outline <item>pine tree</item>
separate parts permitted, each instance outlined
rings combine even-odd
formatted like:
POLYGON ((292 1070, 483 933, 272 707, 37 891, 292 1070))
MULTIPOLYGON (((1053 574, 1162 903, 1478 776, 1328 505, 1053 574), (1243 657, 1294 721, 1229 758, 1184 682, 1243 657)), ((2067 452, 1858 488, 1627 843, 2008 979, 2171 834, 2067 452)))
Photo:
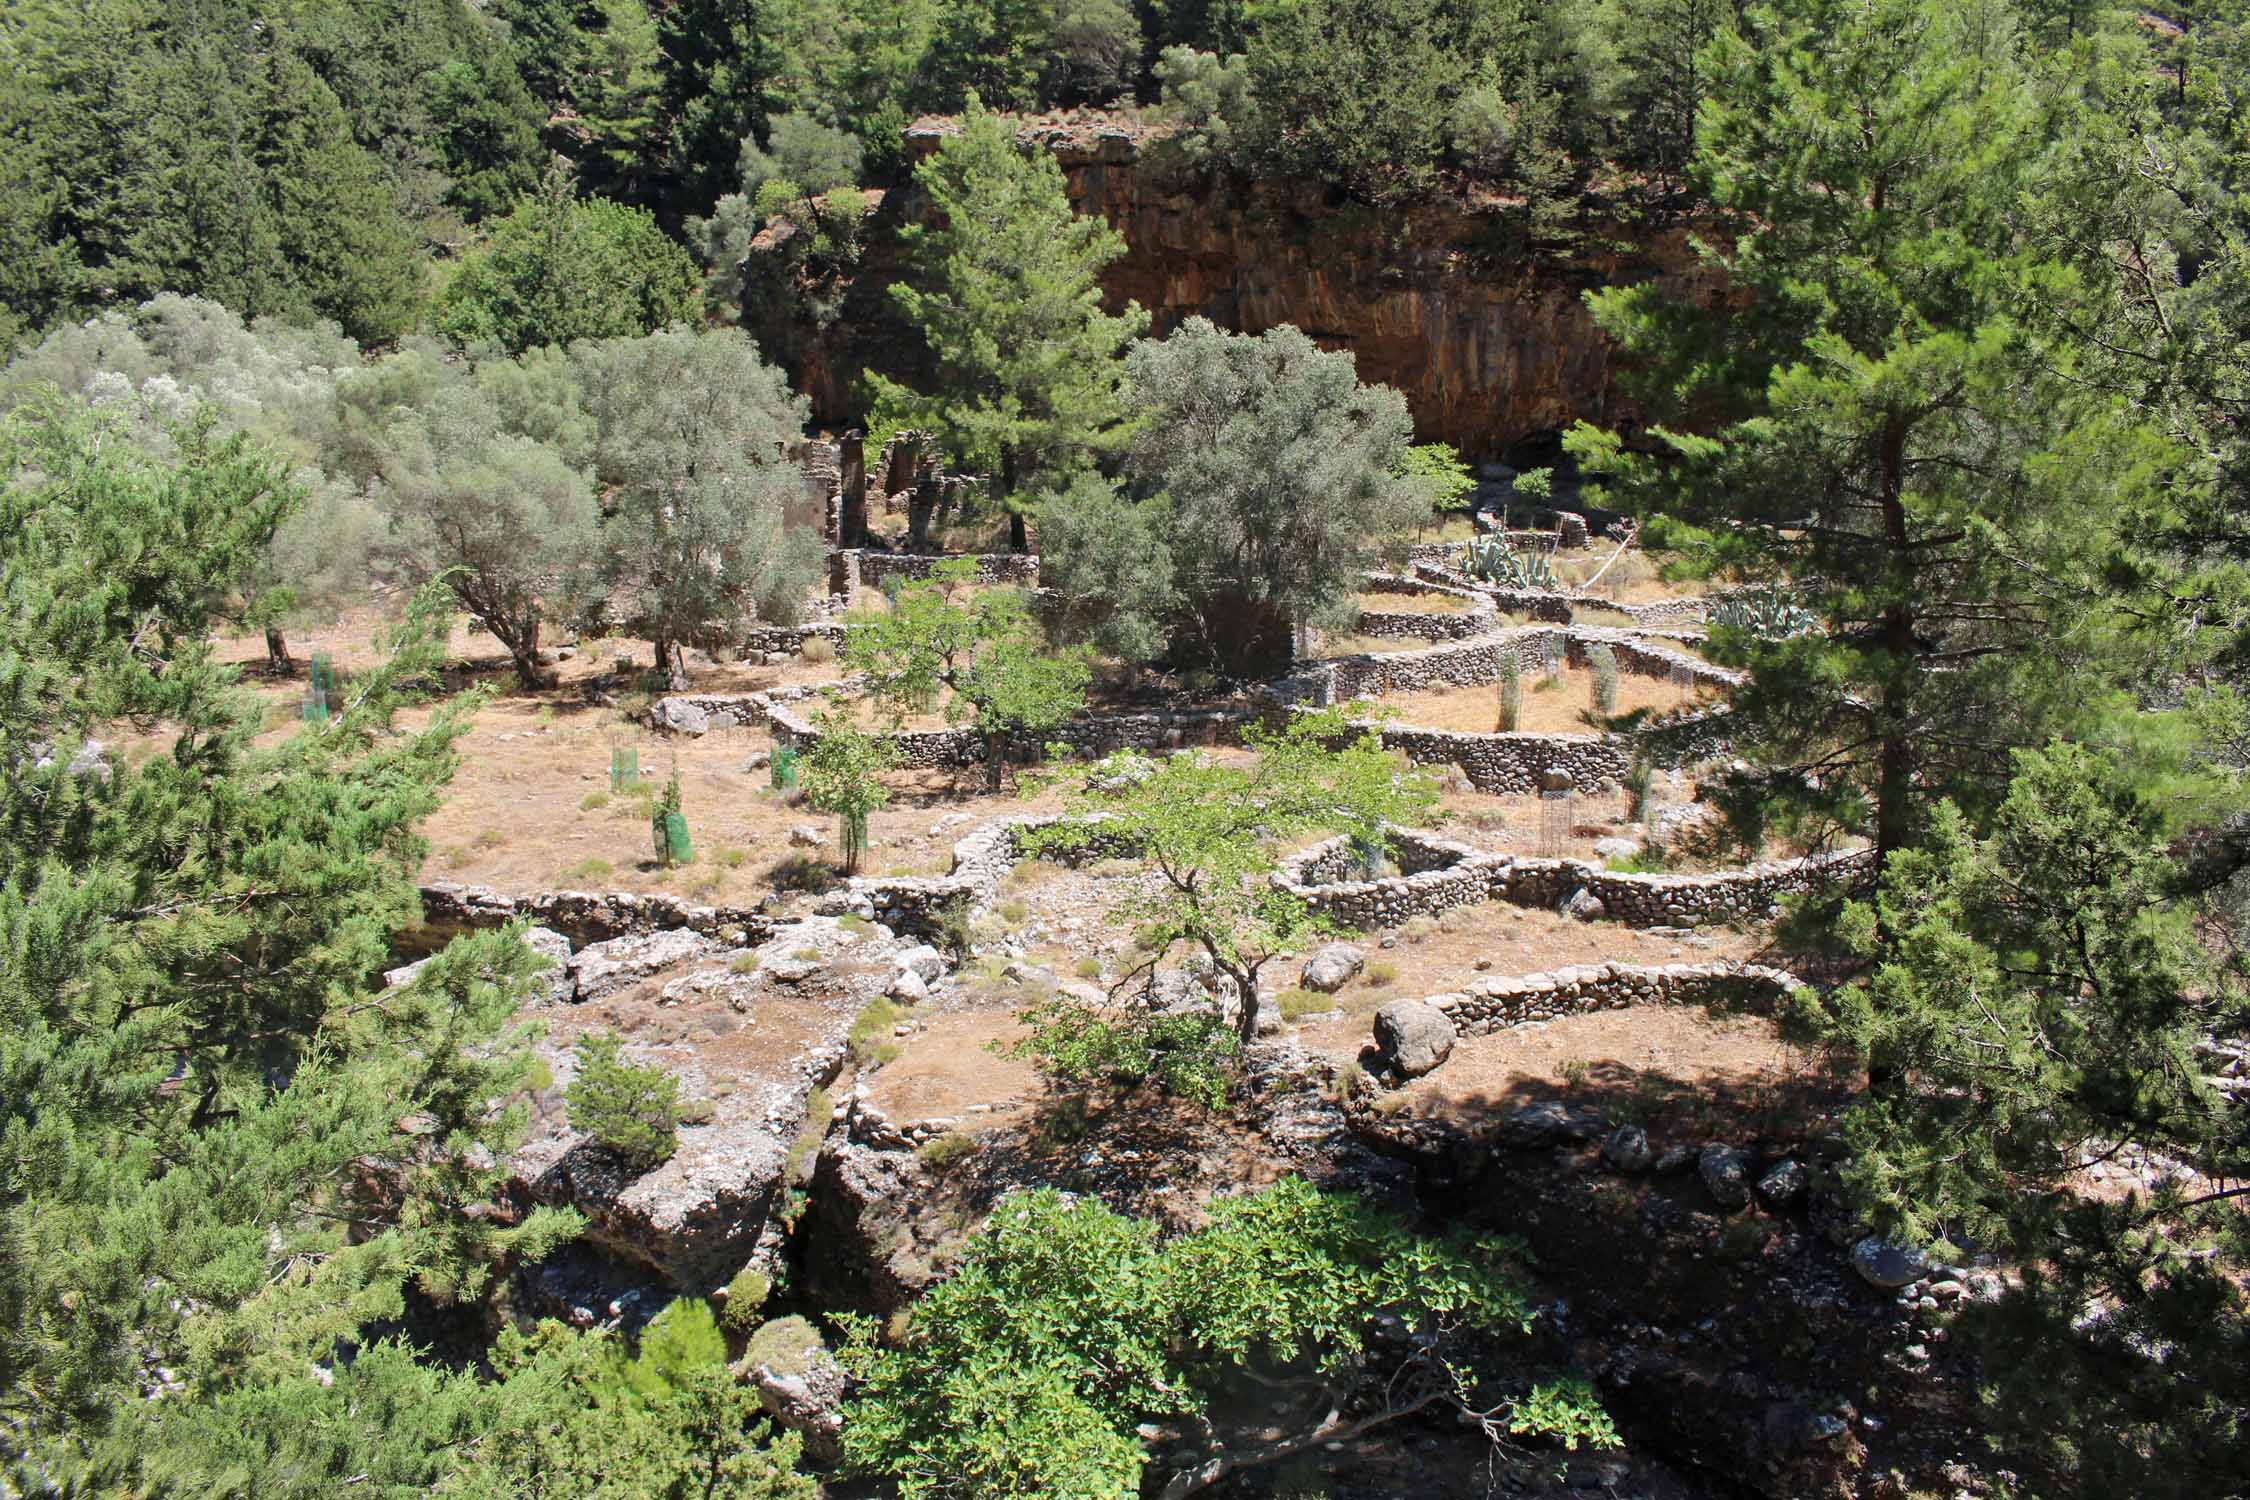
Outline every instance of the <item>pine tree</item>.
POLYGON ((1023 149, 1011 120, 972 101, 959 129, 914 174, 938 218, 932 227, 911 229, 922 286, 898 284, 891 296, 927 339, 940 371, 937 390, 921 394, 873 373, 868 378, 879 408, 904 425, 929 426, 961 460, 995 469, 998 498, 1010 511, 1014 545, 1028 551, 1024 517, 1033 484, 1043 476, 1061 477, 1080 465, 1121 418, 1117 356, 1148 324, 1137 303, 1116 314, 1103 313, 1099 274, 1125 250, 1122 238, 1100 221, 1073 213, 1061 170, 1050 154, 1023 149))
POLYGON ((399 1316, 409 1285, 442 1302, 481 1297, 497 1261, 540 1253, 575 1228, 575 1216, 543 1209, 507 1228, 488 1217, 497 1157, 520 1124, 526 1055, 508 1021, 538 962, 511 931, 464 938, 378 1006, 367 1000, 399 929, 418 919, 416 823, 432 810, 466 720, 457 704, 402 732, 393 713, 442 657, 447 620, 427 597, 410 610, 389 660, 348 683, 338 715, 277 745, 257 746, 262 710, 215 660, 209 632, 300 498, 277 464, 245 441, 186 427, 165 461, 85 418, 57 414, 0 425, 0 674, 11 686, 0 706, 0 1130, 0 1371, 12 1436, 49 1473, 69 1473, 118 1430, 163 1414, 132 1398, 143 1360, 172 1365, 200 1398, 304 1373, 373 1321, 399 1316), (91 741, 119 722, 164 726, 170 747, 137 767, 91 741))
POLYGON ((1623 499, 1656 519, 1649 534, 1709 572, 1785 588, 1820 620, 1819 630, 1775 640, 1721 630, 1718 646, 1751 675, 1732 701, 1736 736, 1754 771, 1728 791, 1729 811, 1747 833, 1778 816, 1809 832, 1867 831, 1882 859, 1909 845, 1936 796, 1987 807, 2004 783, 2005 751, 2114 701, 2089 677, 2058 691, 2092 627, 2090 561, 2120 510, 2149 482, 2162 451, 2120 404, 2070 379, 2074 348, 2048 331, 2045 309, 2074 295, 2071 275, 2017 243, 2010 214, 2042 147, 2040 119, 2003 38, 1905 0, 1821 3, 1750 12, 1742 37, 1723 32, 1707 54, 1714 77, 1699 144, 1698 179, 1732 218, 1733 244, 1706 252, 1735 293, 1726 309, 1684 304, 1653 284, 1590 294, 1597 322, 1642 364, 1657 416, 1706 424, 1700 432, 1654 426, 1640 445, 1581 424, 1565 443, 1623 499))

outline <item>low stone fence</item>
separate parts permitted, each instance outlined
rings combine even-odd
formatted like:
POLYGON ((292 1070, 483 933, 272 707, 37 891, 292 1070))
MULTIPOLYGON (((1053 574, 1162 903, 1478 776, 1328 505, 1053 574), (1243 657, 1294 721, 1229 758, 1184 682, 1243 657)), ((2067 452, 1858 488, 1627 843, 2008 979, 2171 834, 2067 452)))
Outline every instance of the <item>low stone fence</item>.
POLYGON ((1430 729, 1371 720, 1359 722, 1378 730, 1383 746, 1400 751, 1415 765, 1454 766, 1478 790, 1503 795, 1525 794, 1539 789, 1541 775, 1555 769, 1569 772, 1576 792, 1608 791, 1626 784, 1636 754, 1633 740, 1623 735, 1562 735, 1515 732, 1486 734, 1430 729))
POLYGON ((707 732, 770 725, 777 712, 789 715, 793 723, 801 723, 790 707, 817 698, 829 687, 853 689, 865 680, 855 675, 831 684, 811 684, 771 689, 763 692, 727 694, 675 694, 654 700, 641 716, 648 727, 663 732, 698 736, 707 732))
POLYGON ((1388 842, 1401 873, 1372 880, 1348 878, 1358 873, 1358 859, 1351 839, 1342 836, 1314 845, 1286 862, 1273 877, 1275 887, 1304 901, 1308 908, 1347 928, 1369 930, 1399 926, 1415 915, 1432 915, 1485 902, 1498 869, 1508 858, 1415 830, 1391 830, 1388 842))
POLYGON ((1565 1016, 1648 1005, 1734 1005, 1767 1010, 1799 986, 1800 980, 1785 971, 1762 966, 1715 963, 1642 966, 1610 963, 1476 981, 1463 990, 1427 996, 1423 1002, 1448 1016, 1459 1036, 1483 1035, 1524 1023, 1558 1019, 1565 1016))
POLYGON ((789 654, 801 651, 806 640, 814 638, 827 639, 840 653, 846 635, 851 627, 847 623, 833 620, 812 620, 801 624, 788 626, 768 625, 753 627, 744 633, 740 645, 744 651, 754 650, 774 654, 789 654))
POLYGON ((1344 926, 1366 930, 1397 927, 1409 920, 1491 900, 1552 910, 1583 890, 1602 902, 1602 917, 1633 927, 1690 927, 1765 917, 1782 894, 1819 883, 1864 881, 1874 865, 1871 851, 1841 851, 1797 861, 1767 862, 1711 874, 1617 873, 1586 861, 1525 859, 1482 850, 1419 830, 1392 830, 1389 840, 1402 873, 1373 880, 1352 879, 1356 861, 1349 839, 1338 837, 1313 846, 1282 865, 1273 883, 1344 926))
MULTIPOLYGON (((822 899, 815 909, 836 914, 855 910, 890 927, 896 933, 932 940, 942 937, 950 913, 996 897, 1002 880, 1025 856, 1023 832, 1051 825, 1060 820, 1046 815, 994 820, 978 826, 953 844, 950 871, 942 876, 855 878, 822 899)), ((1120 840, 1097 836, 1071 850, 1048 856, 1063 864, 1113 857, 1131 852, 1120 840)))
MULTIPOLYGON (((1240 744, 1242 725, 1261 716, 1254 710, 1213 709, 1088 714, 1043 735, 1010 738, 1002 752, 1010 760, 1030 760, 1043 754, 1048 743, 1067 744, 1075 753, 1092 758, 1126 749, 1157 751, 1187 747, 1240 744)), ((987 753, 985 737, 972 724, 936 730, 895 731, 887 736, 908 768, 959 769, 984 763, 987 753)), ((768 707, 767 723, 777 741, 808 754, 820 741, 818 729, 787 706, 776 702, 768 707)))
POLYGON ((1362 608, 1356 629, 1362 635, 1388 639, 1457 640, 1490 632, 1497 622, 1497 612, 1491 600, 1469 590, 1455 588, 1403 575, 1370 573, 1365 580, 1362 593, 1453 598, 1467 606, 1461 612, 1390 611, 1362 608))
POLYGON ((1036 554, 906 554, 864 550, 857 553, 857 578, 860 585, 879 589, 886 579, 917 580, 929 578, 940 565, 967 559, 976 564, 972 582, 983 585, 1014 585, 1038 587, 1041 561, 1036 554))
POLYGON ((754 946, 770 937, 771 923, 764 915, 751 909, 700 905, 669 894, 565 890, 516 897, 482 885, 436 882, 420 887, 424 922, 421 930, 400 935, 403 949, 431 952, 461 931, 501 927, 519 918, 563 934, 575 947, 625 936, 680 929, 754 946))

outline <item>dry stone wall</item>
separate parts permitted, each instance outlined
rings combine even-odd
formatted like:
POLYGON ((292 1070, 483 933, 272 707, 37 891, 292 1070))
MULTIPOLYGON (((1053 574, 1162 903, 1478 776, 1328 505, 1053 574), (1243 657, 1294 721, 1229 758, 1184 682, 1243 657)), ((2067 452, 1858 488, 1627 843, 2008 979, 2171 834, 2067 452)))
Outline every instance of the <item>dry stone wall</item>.
POLYGON ((433 950, 460 931, 501 927, 520 918, 562 934, 576 947, 626 936, 684 929, 735 943, 762 944, 772 927, 763 914, 750 909, 699 905, 670 894, 565 890, 516 897, 482 885, 436 882, 420 887, 424 921, 421 931, 404 935, 403 947, 433 950))
POLYGON ((1482 1035, 1521 1024, 1598 1011, 1649 1005, 1733 1005, 1767 1009, 1798 987, 1799 981, 1785 971, 1761 966, 1720 963, 1643 966, 1611 963, 1479 980, 1462 990, 1427 996, 1424 1002, 1448 1016, 1460 1036, 1482 1035))
MULTIPOLYGON (((1042 735, 1011 737, 1002 751, 1011 761, 1044 755, 1047 744, 1064 743, 1080 756, 1095 757, 1129 749, 1149 751, 1240 743, 1242 726, 1260 716, 1255 710, 1180 710, 1086 715, 1042 735)), ((892 732, 888 737, 904 766, 912 768, 958 769, 984 763, 987 752, 985 737, 971 724, 938 730, 892 732)), ((808 754, 820 741, 819 730, 785 704, 769 704, 767 721, 776 741, 808 754)))
POLYGON ((975 562, 974 582, 985 585, 1017 585, 1037 588, 1041 562, 1036 554, 961 554, 957 555, 889 553, 869 550, 858 553, 858 580, 863 586, 880 588, 885 579, 917 580, 929 578, 941 564, 960 561, 965 557, 975 562))
POLYGON ((1769 862, 1708 874, 1618 873, 1586 861, 1525 859, 1483 850, 1422 831, 1394 830, 1389 836, 1401 873, 1374 880, 1353 879, 1355 857, 1349 839, 1337 838, 1313 846, 1284 864, 1273 883, 1342 925, 1363 930, 1394 928, 1411 919, 1494 900, 1552 910, 1582 890, 1601 900, 1603 916, 1632 927, 1692 927, 1767 916, 1782 895, 1820 882, 1862 882, 1873 869, 1870 851, 1842 851, 1797 861, 1769 862))
POLYGON ((1459 600, 1468 607, 1459 614, 1362 608, 1356 628, 1359 634, 1388 639, 1418 639, 1436 642, 1462 639, 1491 632, 1497 622, 1497 611, 1491 600, 1476 593, 1401 575, 1369 574, 1363 592, 1370 595, 1442 596, 1459 600))

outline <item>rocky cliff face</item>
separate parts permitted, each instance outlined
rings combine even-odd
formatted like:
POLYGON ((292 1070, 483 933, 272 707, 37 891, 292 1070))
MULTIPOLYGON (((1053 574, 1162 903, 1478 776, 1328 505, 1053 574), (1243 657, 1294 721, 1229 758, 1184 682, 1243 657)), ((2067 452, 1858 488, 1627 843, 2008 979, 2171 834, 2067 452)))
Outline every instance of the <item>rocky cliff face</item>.
MULTIPOLYGON (((1505 457, 1581 419, 1631 423, 1635 414, 1616 388, 1616 352, 1594 327, 1581 296, 1589 288, 1661 277, 1699 296, 1716 290, 1695 264, 1685 230, 1590 232, 1567 259, 1523 253, 1513 204, 1428 206, 1384 212, 1342 200, 1317 183, 1196 178, 1178 170, 1148 131, 1111 118, 1026 121, 1023 138, 1057 157, 1080 211, 1100 214, 1125 236, 1129 249, 1104 280, 1113 305, 1132 299, 1150 311, 1158 334, 1197 314, 1246 333, 1294 323, 1328 347, 1354 352, 1362 378, 1394 385, 1407 395, 1421 440, 1450 442, 1473 460, 1505 457)), ((889 194, 871 227, 867 268, 828 338, 790 337, 778 326, 756 330, 813 396, 820 420, 839 425, 856 416, 850 385, 862 366, 911 371, 917 340, 890 318, 882 288, 904 271, 895 229, 924 211, 911 183, 889 194)), ((907 134, 912 155, 933 150, 952 122, 932 119, 918 122, 907 134)))

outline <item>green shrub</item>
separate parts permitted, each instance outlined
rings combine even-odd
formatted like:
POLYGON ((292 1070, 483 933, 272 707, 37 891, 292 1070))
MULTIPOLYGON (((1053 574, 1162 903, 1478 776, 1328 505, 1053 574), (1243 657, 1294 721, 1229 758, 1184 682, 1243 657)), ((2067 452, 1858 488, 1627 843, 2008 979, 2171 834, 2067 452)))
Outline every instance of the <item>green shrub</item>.
POLYGON ((838 919, 838 927, 842 931, 858 937, 870 936, 876 928, 872 922, 855 914, 846 914, 838 919))
POLYGON ((834 662, 837 654, 835 643, 825 635, 807 635, 801 642, 799 652, 801 659, 810 664, 826 664, 834 662))
POLYGON ((916 1154, 921 1161, 932 1168, 941 1170, 975 1153, 978 1148, 972 1136, 956 1131, 936 1137, 919 1147, 916 1154))
POLYGON ((613 873, 613 866, 604 858, 590 856, 563 870, 560 877, 566 880, 591 880, 607 878, 613 873))
POLYGON ((862 1066, 878 1066, 889 1059, 880 1056, 882 1049, 889 1043, 902 1015, 898 1007, 888 998, 878 997, 869 1002, 855 1019, 847 1035, 847 1044, 854 1059, 862 1066))
POLYGON ((575 1044, 576 1076, 565 1092, 570 1124, 627 1163, 645 1172, 669 1159, 676 1151, 679 1116, 678 1080, 662 1068, 631 1065, 621 1059, 621 1040, 613 1031, 584 1036, 575 1044))
POLYGON ((751 1335, 745 1354, 745 1363, 752 1367, 763 1366, 781 1375, 802 1375, 811 1367, 813 1359, 824 1347, 824 1341, 810 1322, 801 1316, 794 1315, 765 1322, 751 1335))
POLYGON ((1285 1021, 1294 1022, 1308 1015, 1322 1012, 1333 1008, 1335 1002, 1326 994, 1301 988, 1293 988, 1282 992, 1275 998, 1280 1014, 1285 1021))
POLYGON ((1098 957, 1089 956, 1080 960, 1074 967, 1074 972, 1078 978, 1085 980, 1095 980, 1100 978, 1104 971, 1104 965, 1098 957))
POLYGON ((1150 1082, 1163 1091, 1216 1109, 1231 1092, 1241 1064, 1241 1045, 1231 1026, 1211 1010, 1158 1014, 1139 1010, 1089 1006, 1050 992, 1029 998, 1016 1014, 1029 1030, 1022 1039, 994 1050, 1031 1061, 1049 1081, 1069 1089, 1103 1082, 1132 1088, 1150 1082))
POLYGON ((597 790, 587 794, 580 802, 580 810, 588 812, 598 811, 608 806, 612 800, 610 792, 603 790, 597 790))
POLYGON ((725 1289, 726 1294, 719 1320, 726 1329, 737 1334, 747 1334, 755 1325, 754 1321, 772 1293, 771 1278, 752 1268, 746 1267, 730 1280, 725 1289))
POLYGON ((1590 689, 1591 703, 1595 713, 1607 716, 1615 713, 1617 704, 1619 669, 1613 648, 1605 643, 1598 642, 1588 647, 1587 655, 1590 669, 1590 689))
POLYGON ((1384 987, 1396 982, 1399 976, 1399 971, 1395 963, 1385 960, 1378 960, 1368 964, 1365 973, 1365 980, 1368 985, 1375 987, 1384 987))
POLYGON ((753 974, 758 970, 760 963, 758 954, 754 952, 743 952, 735 955, 729 962, 729 972, 734 975, 743 976, 753 974))

